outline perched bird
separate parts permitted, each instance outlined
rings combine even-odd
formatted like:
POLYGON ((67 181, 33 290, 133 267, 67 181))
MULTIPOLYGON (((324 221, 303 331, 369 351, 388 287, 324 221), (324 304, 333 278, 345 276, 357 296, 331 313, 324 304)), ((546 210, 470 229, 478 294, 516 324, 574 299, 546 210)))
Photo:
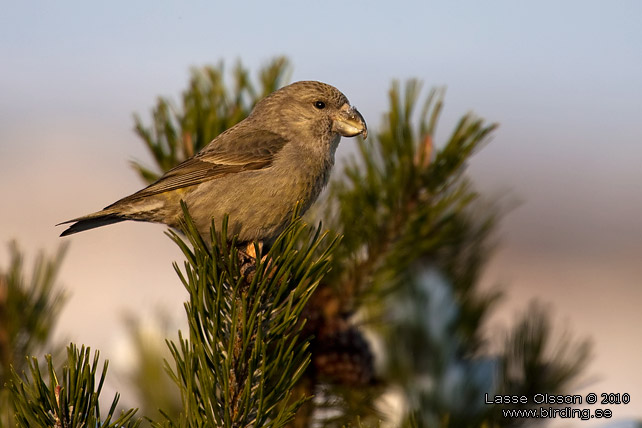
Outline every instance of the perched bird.
POLYGON ((180 200, 185 202, 201 236, 208 236, 212 218, 218 228, 225 214, 229 214, 228 236, 238 235, 240 242, 259 241, 270 241, 286 227, 297 204, 303 212, 315 201, 327 183, 341 136, 352 137, 360 134, 367 138, 367 128, 364 118, 349 102, 345 95, 333 86, 315 81, 300 81, 279 89, 260 101, 247 118, 222 133, 195 155, 168 171, 153 184, 108 206, 103 210, 62 223, 74 223, 60 235, 63 236, 126 220, 157 222, 178 228, 182 214, 180 200))

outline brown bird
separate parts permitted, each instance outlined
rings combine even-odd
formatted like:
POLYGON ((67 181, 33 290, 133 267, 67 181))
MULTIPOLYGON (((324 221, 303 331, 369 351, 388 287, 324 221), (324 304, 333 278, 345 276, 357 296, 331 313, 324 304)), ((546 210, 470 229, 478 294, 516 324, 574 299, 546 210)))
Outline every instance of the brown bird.
POLYGON ((299 203, 302 214, 315 201, 328 181, 340 137, 367 136, 367 128, 364 118, 349 102, 345 95, 332 86, 317 81, 300 81, 279 89, 259 102, 247 118, 218 136, 198 153, 167 172, 153 184, 108 206, 103 210, 62 223, 74 223, 60 235, 63 236, 126 220, 157 222, 177 228, 183 215, 179 201, 184 200, 202 237, 208 236, 212 217, 218 229, 225 214, 229 214, 228 236, 238 235, 240 242, 259 240, 269 241, 281 232, 291 219, 295 206, 299 203))

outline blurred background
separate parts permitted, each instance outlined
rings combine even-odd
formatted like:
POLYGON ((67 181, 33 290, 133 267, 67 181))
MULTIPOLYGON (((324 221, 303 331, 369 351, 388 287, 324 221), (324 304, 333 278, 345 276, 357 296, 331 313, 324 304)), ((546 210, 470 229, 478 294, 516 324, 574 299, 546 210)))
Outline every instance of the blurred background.
MULTIPOLYGON (((286 55, 293 65, 291 80, 321 80, 340 88, 376 130, 387 105, 387 93, 392 79, 420 78, 426 87, 447 86, 446 105, 435 142, 449 133, 460 115, 470 110, 500 126, 492 141, 474 157, 469 170, 479 190, 512 208, 500 224, 499 247, 483 279, 487 287, 499 284, 507 288, 507 297, 487 327, 491 336, 525 309, 533 297, 551 307, 558 327, 592 339, 594 354, 585 380, 574 393, 629 393, 633 399, 629 405, 612 406, 613 423, 642 418, 642 337, 640 333, 642 293, 642 154, 639 118, 642 107, 642 4, 634 1, 496 2, 339 2, 220 3, 122 2, 97 3, 68 2, 5 3, 0 18, 0 242, 16 239, 28 255, 42 248, 53 252, 62 241, 56 223, 97 210, 143 186, 129 161, 153 164, 140 139, 133 133, 133 112, 146 120, 159 95, 177 99, 187 82, 191 67, 224 62, 230 69, 239 58, 249 70, 256 70, 276 55, 286 55)), ((159 225, 124 223, 65 238, 71 244, 59 278, 71 295, 57 324, 56 337, 89 345, 117 364, 127 366, 126 325, 122 319, 128 312, 152 319, 161 307, 165 318, 182 323, 185 293, 170 263, 183 257, 159 225)), ((552 420, 552 425, 577 426, 588 422, 576 420, 552 420)), ((0 245, 0 267, 8 264, 8 246, 0 245)), ((353 150, 350 139, 342 141, 339 157, 353 150)))

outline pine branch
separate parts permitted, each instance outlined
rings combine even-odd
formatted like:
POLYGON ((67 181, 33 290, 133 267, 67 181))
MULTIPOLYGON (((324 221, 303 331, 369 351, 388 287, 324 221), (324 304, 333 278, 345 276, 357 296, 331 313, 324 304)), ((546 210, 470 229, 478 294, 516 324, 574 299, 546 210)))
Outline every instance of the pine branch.
POLYGON ((568 393, 568 387, 584 370, 589 360, 591 351, 590 343, 586 340, 572 340, 569 334, 566 330, 555 341, 550 314, 542 305, 533 302, 507 336, 505 343, 505 352, 502 359, 502 394, 523 395, 530 397, 545 390, 548 394, 563 394, 568 393))
POLYGON ((4 383, 8 376, 9 364, 18 364, 23 361, 24 356, 33 353, 47 341, 54 326, 59 313, 66 299, 65 293, 55 289, 57 274, 67 247, 63 245, 53 257, 48 258, 42 253, 37 255, 30 278, 25 278, 23 257, 15 242, 10 247, 10 264, 6 272, 0 272, 0 384, 4 383))
POLYGON ((133 419, 136 411, 132 409, 115 416, 119 395, 115 396, 106 416, 101 419, 99 398, 107 370, 107 362, 104 363, 99 380, 96 383, 99 355, 97 351, 91 360, 90 349, 83 346, 80 350, 73 344, 67 348, 67 362, 62 370, 62 376, 56 372, 53 366, 51 355, 46 356, 48 381, 44 380, 36 358, 31 358, 28 362, 30 377, 23 373, 22 377, 12 370, 12 379, 9 385, 16 413, 15 418, 18 427, 35 427, 78 428, 100 426, 105 428, 128 427, 135 428, 141 422, 133 419))
POLYGON ((284 426, 304 400, 300 399, 292 401, 290 392, 308 365, 310 360, 307 341, 300 337, 301 327, 299 317, 310 296, 328 269, 334 243, 330 243, 320 255, 316 252, 325 239, 318 228, 308 239, 309 229, 299 220, 295 220, 278 238, 264 257, 259 246, 255 246, 257 257, 249 260, 240 252, 235 243, 220 238, 226 236, 227 218, 223 223, 221 233, 216 232, 212 224, 211 242, 204 242, 183 205, 186 220, 184 230, 187 242, 174 233, 169 234, 186 256, 184 272, 176 269, 191 298, 185 306, 189 322, 189 337, 180 334, 178 343, 168 342, 175 361, 171 375, 181 390, 184 413, 179 421, 166 421, 163 426, 217 426, 224 427, 267 426, 284 426))
POLYGON ((408 81, 403 97, 397 83, 393 84, 390 94, 390 111, 386 117, 386 126, 377 134, 375 143, 359 142, 359 159, 352 159, 344 170, 345 180, 334 183, 333 190, 338 206, 333 209, 337 214, 333 225, 344 234, 345 258, 352 264, 335 270, 335 274, 348 275, 342 281, 342 289, 353 295, 362 295, 365 288, 381 293, 378 287, 391 287, 390 271, 401 271, 421 257, 433 257, 439 250, 449 246, 451 233, 456 233, 459 214, 475 200, 477 195, 462 177, 466 161, 475 149, 484 143, 496 125, 484 126, 482 121, 470 115, 464 116, 443 148, 431 160, 433 135, 443 105, 441 92, 433 91, 428 96, 416 131, 411 121, 420 89, 418 81, 408 81), (378 285, 373 288, 370 280, 371 276, 378 285))
MULTIPOLYGON (((465 176, 466 165, 471 155, 486 142, 497 125, 487 125, 469 113, 459 121, 443 148, 434 150, 433 136, 442 107, 441 93, 433 91, 428 96, 417 126, 412 121, 420 87, 416 81, 409 81, 402 95, 398 83, 390 90, 390 110, 372 146, 360 140, 358 156, 345 167, 345 180, 334 183, 333 193, 336 203, 331 208, 332 225, 345 236, 330 277, 325 280, 338 295, 343 308, 334 314, 367 313, 366 320, 383 341, 388 363, 379 380, 386 384, 399 386, 404 390, 409 408, 405 426, 478 426, 491 423, 502 425, 507 422, 493 419, 491 408, 480 406, 478 397, 484 392, 504 387, 525 388, 534 385, 553 391, 563 390, 584 368, 589 352, 586 344, 560 349, 556 356, 544 355, 540 348, 550 337, 549 321, 543 313, 518 325, 503 359, 486 357, 482 326, 502 294, 497 291, 482 293, 477 288, 482 270, 494 246, 490 238, 497 218, 497 209, 482 205, 472 183, 465 176), (493 385, 494 374, 508 362, 521 367, 521 382, 506 377, 506 385, 493 385), (542 367, 548 374, 544 383, 538 381, 542 367), (467 381, 458 383, 451 377, 458 373, 467 381)), ((353 404, 341 410, 335 426, 352 422, 356 414, 368 415, 353 404)), ((327 395, 330 402, 348 396, 337 387, 327 395)), ((363 404, 372 403, 372 398, 363 394, 363 404)))
POLYGON ((5 385, 10 380, 10 366, 19 371, 25 370, 25 356, 38 353, 49 341, 61 309, 66 299, 64 291, 56 289, 57 274, 66 250, 66 246, 62 246, 53 257, 47 257, 42 252, 37 255, 30 275, 25 274, 24 256, 14 241, 9 245, 10 261, 8 268, 0 272, 0 427, 13 427, 11 407, 8 401, 8 391, 5 385))

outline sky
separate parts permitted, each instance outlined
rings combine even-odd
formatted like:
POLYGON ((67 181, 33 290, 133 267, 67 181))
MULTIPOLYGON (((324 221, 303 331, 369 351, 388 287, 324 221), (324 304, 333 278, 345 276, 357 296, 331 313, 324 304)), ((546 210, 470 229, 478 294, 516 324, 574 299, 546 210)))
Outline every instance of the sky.
MULTIPOLYGON (((0 243, 15 239, 29 255, 42 248, 52 253, 62 241, 54 224, 101 208, 142 186, 128 162, 135 159, 151 165, 151 160, 133 130, 133 112, 146 119, 158 96, 178 97, 186 85, 191 67, 222 62, 231 67, 238 58, 253 71, 277 55, 286 55, 293 65, 292 80, 321 80, 339 87, 367 119, 370 129, 376 129, 387 106, 387 92, 393 79, 421 78, 425 88, 447 86, 446 103, 436 140, 442 142, 461 115, 469 111, 500 125, 491 142, 472 159, 469 172, 482 193, 510 207, 499 228, 499 248, 484 277, 484 286, 503 285, 508 295, 489 327, 489 334, 502 329, 535 298, 550 306, 557 320, 577 337, 591 337, 595 347, 587 383, 578 386, 577 393, 630 393, 633 403, 615 408, 613 421, 642 417, 642 337, 640 333, 642 293, 642 158, 640 116, 642 109, 642 3, 634 1, 504 1, 410 2, 346 1, 302 2, 177 2, 148 0, 136 2, 8 2, 0 15, 0 243)), ((103 356, 117 360, 123 337, 122 315, 131 311, 149 317, 159 306, 180 320, 185 294, 170 264, 181 256, 160 225, 122 223, 64 239, 71 244, 59 278, 70 293, 56 335, 101 349, 103 356)), ((0 266, 7 266, 8 248, 0 244, 0 266)), ((350 151, 350 140, 343 141, 339 155, 350 151)))

